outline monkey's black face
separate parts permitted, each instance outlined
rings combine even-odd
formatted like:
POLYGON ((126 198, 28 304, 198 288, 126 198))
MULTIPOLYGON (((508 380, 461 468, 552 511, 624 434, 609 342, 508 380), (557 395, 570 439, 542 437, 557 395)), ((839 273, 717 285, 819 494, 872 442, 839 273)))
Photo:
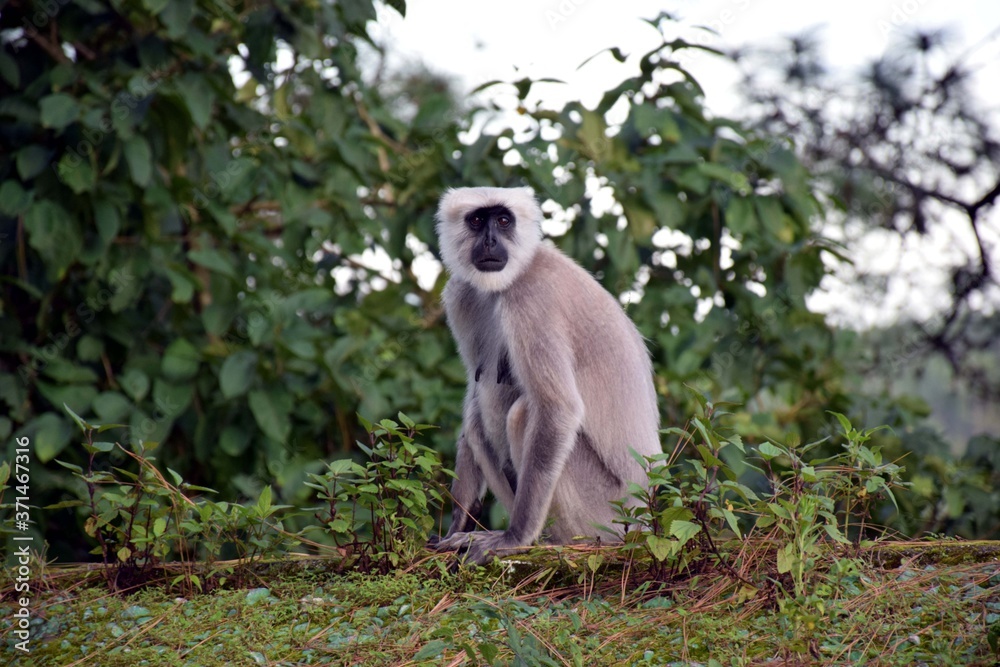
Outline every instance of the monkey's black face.
POLYGON ((515 216, 505 205, 494 205, 473 210, 465 216, 465 222, 470 232, 475 238, 472 248, 471 259, 472 263, 480 272, 499 272, 506 266, 508 259, 506 244, 514 238, 515 216))

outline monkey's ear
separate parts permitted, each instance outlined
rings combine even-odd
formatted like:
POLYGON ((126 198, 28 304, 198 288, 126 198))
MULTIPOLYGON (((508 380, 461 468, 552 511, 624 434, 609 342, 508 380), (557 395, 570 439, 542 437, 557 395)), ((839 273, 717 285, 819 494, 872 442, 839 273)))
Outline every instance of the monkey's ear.
POLYGON ((467 206, 468 194, 469 188, 449 188, 442 196, 439 205, 438 216, 438 220, 442 222, 453 221, 460 218, 463 211, 467 206))

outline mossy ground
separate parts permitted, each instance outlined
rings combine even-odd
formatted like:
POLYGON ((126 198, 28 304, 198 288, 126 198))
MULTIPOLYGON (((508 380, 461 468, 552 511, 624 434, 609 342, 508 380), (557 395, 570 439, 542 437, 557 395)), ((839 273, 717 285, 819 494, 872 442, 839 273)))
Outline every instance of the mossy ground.
POLYGON ((520 573, 508 569, 462 570, 452 576, 437 556, 388 576, 333 573, 322 567, 287 568, 259 576, 251 587, 180 597, 158 584, 125 596, 108 593, 98 577, 58 569, 46 575, 31 594, 34 614, 30 655, 13 650, 12 592, 8 586, 0 602, 3 663, 40 666, 99 665, 103 667, 265 665, 761 665, 766 664, 997 665, 1000 636, 1000 573, 995 555, 954 562, 929 562, 929 554, 956 553, 952 544, 930 544, 919 558, 909 554, 888 564, 871 553, 850 561, 856 565, 836 575, 817 576, 810 596, 794 599, 784 592, 782 578, 765 574, 750 586, 721 571, 684 572, 656 582, 642 567, 620 568, 606 551, 598 563, 589 551, 532 554, 520 573), (546 557, 558 567, 538 567, 546 557))

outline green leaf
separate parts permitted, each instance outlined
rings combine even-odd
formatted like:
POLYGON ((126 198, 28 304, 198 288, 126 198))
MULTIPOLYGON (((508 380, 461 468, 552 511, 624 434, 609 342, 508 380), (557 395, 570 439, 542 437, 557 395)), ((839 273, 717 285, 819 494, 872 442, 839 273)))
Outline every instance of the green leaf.
POLYGON ((164 515, 160 517, 156 518, 153 524, 153 532, 154 536, 158 537, 162 536, 166 529, 168 520, 164 515))
MULTIPOLYGON (((394 9, 400 14, 400 16, 405 18, 406 12, 406 5, 405 0, 385 0, 385 4, 394 9)), ((469 654, 470 659, 473 654, 469 654)))
POLYGON ((45 263, 48 276, 55 281, 61 279, 83 248, 83 240, 81 232, 73 217, 59 205, 51 201, 43 200, 32 205, 25 215, 25 226, 28 232, 28 244, 37 251, 45 263))
POLYGON ((251 440, 251 433, 247 430, 235 425, 230 425, 223 430, 219 438, 219 446, 222 451, 230 456, 237 457, 242 455, 246 450, 251 440))
POLYGON ((191 250, 186 254, 190 260, 195 263, 221 274, 236 280, 236 271, 230 259, 213 248, 200 248, 191 250))
POLYGON ((119 378, 119 384, 132 399, 137 402, 142 400, 148 393, 150 386, 150 381, 148 375, 144 372, 134 367, 129 367, 119 378))
POLYGON ((157 378, 154 382, 152 396, 159 412, 170 417, 178 417, 187 409, 194 397, 194 384, 187 382, 176 384, 157 378))
POLYGON ((256 376, 258 358, 255 352, 243 350, 230 355, 224 362, 219 374, 220 388, 224 397, 228 399, 245 394, 253 383, 256 376))
POLYGON ((23 213, 30 206, 32 197, 31 193, 25 191, 19 182, 15 180, 8 180, 0 184, 0 213, 10 217, 15 217, 23 213))
POLYGON ((100 394, 93 401, 92 406, 94 411, 102 422, 121 422, 125 420, 129 414, 132 408, 132 404, 126 397, 119 393, 114 391, 108 391, 100 394))
POLYGON ((267 516, 270 512, 272 504, 272 500, 273 492, 270 485, 266 485, 262 490, 257 501, 256 506, 261 516, 267 516))
POLYGON ((735 533, 736 537, 742 539, 742 535, 739 527, 737 518, 734 513, 734 512, 728 509, 723 509, 722 512, 725 517, 728 524, 731 529, 735 533))
POLYGON ((777 567, 779 574, 782 574, 790 572, 795 562, 794 553, 794 546, 792 543, 788 543, 777 551, 777 567))
POLYGON ((92 401, 97 395, 96 389, 88 384, 73 384, 51 383, 43 381, 38 381, 36 386, 40 394, 52 405, 66 405, 81 414, 89 411, 92 401))
POLYGON ((836 525, 825 521, 822 525, 826 533, 835 541, 842 544, 851 544, 850 540, 845 537, 836 525))
POLYGON ((200 352, 189 342, 182 338, 174 341, 165 349, 161 365, 161 371, 166 379, 176 381, 185 381, 191 379, 197 372, 201 358, 200 352))
POLYGON ((743 236, 754 233, 757 228, 757 222, 754 207, 750 200, 740 197, 732 197, 725 209, 725 223, 734 235, 743 236))
POLYGON ((9 83, 12 88, 16 89, 20 87, 20 71, 16 60, 5 52, 0 52, 0 76, 9 83))
POLYGON ((140 136, 133 136, 124 142, 123 150, 132 180, 138 186, 145 187, 149 185, 152 174, 152 155, 150 147, 145 138, 140 136))
POLYGON ((669 531, 672 536, 677 537, 680 544, 683 545, 701 530, 701 526, 693 522, 682 520, 675 520, 671 522, 669 531))
POLYGON ((416 661, 423 660, 429 660, 435 658, 441 654, 449 646, 444 640, 432 640, 426 644, 413 656, 412 660, 416 661))
POLYGON ((170 1, 171 0, 143 0, 142 4, 151 14, 156 15, 158 14, 166 8, 170 1))
POLYGON ((789 520, 791 519, 791 515, 788 510, 777 503, 772 503, 767 504, 768 509, 776 516, 783 519, 789 520))
POLYGON ((662 562, 668 558, 671 554, 674 546, 676 542, 667 538, 657 536, 650 533, 646 535, 646 543, 652 555, 658 562, 662 562))
POLYGON ((167 36, 174 40, 186 36, 193 15, 194 5, 194 0, 170 0, 160 15, 160 19, 167 28, 167 36))
POLYGON ((96 223, 100 239, 105 246, 109 245, 113 239, 117 236, 121 225, 121 218, 117 207, 111 203, 105 200, 99 200, 94 203, 94 219, 96 223))
POLYGON ((96 175, 89 162, 82 160, 74 154, 66 154, 60 161, 57 168, 60 179, 73 190, 76 195, 93 190, 96 184, 96 175))
POLYGON ((23 182, 33 179, 45 169, 49 163, 52 153, 42 146, 33 144, 25 147, 18 151, 16 161, 18 174, 23 182))
POLYGON ((754 200, 757 218, 761 221, 762 227, 776 239, 783 243, 791 243, 795 235, 795 227, 789 223, 789 219, 779 201, 775 196, 756 196, 754 200))
POLYGON ((853 429, 849 419, 844 415, 840 413, 832 411, 828 411, 828 413, 833 415, 839 422, 845 434, 849 434, 853 429))
POLYGON ((80 110, 76 100, 72 96, 61 93, 57 93, 42 98, 39 102, 41 124, 46 127, 58 130, 62 129, 78 119, 80 110))
POLYGON ((82 336, 77 344, 77 355, 80 361, 92 362, 99 361, 104 350, 103 340, 90 334, 86 334, 82 336))
POLYGON ((171 299, 174 303, 182 304, 190 302, 193 297, 197 284, 194 280, 185 273, 183 273, 170 267, 164 267, 163 270, 167 276, 171 283, 172 288, 171 299))
POLYGON ((44 367, 43 371, 44 375, 62 384, 71 384, 75 383, 80 384, 93 383, 98 380, 98 376, 93 369, 87 366, 73 363, 62 357, 57 357, 49 360, 48 364, 44 367))
POLYGON ((672 522, 679 520, 687 521, 693 517, 693 513, 688 509, 684 507, 668 507, 659 513, 659 518, 661 525, 669 527, 672 522))
POLYGON ((68 406, 64 402, 63 406, 64 410, 68 413, 73 420, 84 433, 93 427, 88 423, 68 406))
POLYGON ((43 509, 48 510, 64 509, 78 507, 84 505, 84 502, 80 500, 67 500, 43 507, 43 509))
POLYGON ((258 425, 268 436, 282 444, 286 443, 289 434, 291 430, 290 413, 293 406, 291 395, 281 387, 272 387, 266 390, 255 390, 250 392, 248 400, 251 411, 258 425))
POLYGON ((62 419, 54 413, 46 412, 28 424, 21 432, 30 434, 38 461, 44 464, 52 460, 69 444, 72 432, 71 426, 66 420, 62 419))
POLYGON ((710 179, 724 183, 734 190, 741 191, 749 190, 749 184, 747 178, 743 173, 730 169, 724 165, 708 162, 698 164, 699 171, 710 179))
POLYGON ((252 606, 266 601, 270 598, 271 594, 270 590, 267 588, 257 588, 249 591, 246 596, 246 601, 248 605, 252 606))
POLYGON ((203 130, 207 127, 211 119, 211 112, 215 94, 204 73, 188 72, 176 81, 176 85, 196 127, 203 130))
POLYGON ((865 481, 865 488, 868 493, 876 493, 886 487, 885 482, 880 476, 873 476, 865 481))
POLYGON ((602 115, 586 109, 580 109, 582 118, 577 135, 582 144, 581 150, 586 156, 597 159, 607 156, 610 152, 611 141, 606 134, 606 124, 602 115))
POLYGON ((764 442, 757 446, 757 450, 762 457, 768 460, 784 455, 786 452, 772 444, 768 442, 764 442))

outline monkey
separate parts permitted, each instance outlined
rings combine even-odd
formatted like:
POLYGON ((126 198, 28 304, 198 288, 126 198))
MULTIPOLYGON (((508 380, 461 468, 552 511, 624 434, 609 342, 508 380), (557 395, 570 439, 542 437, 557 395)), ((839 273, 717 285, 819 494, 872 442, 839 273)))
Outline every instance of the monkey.
POLYGON ((531 544, 543 536, 549 543, 566 543, 580 537, 619 541, 623 534, 612 501, 629 498, 629 483, 648 484, 645 469, 629 449, 644 457, 660 453, 659 414, 650 355, 639 332, 616 299, 586 270, 541 237, 542 212, 531 188, 474 187, 449 189, 441 198, 435 221, 441 256, 449 277, 442 294, 446 317, 468 377, 451 494, 454 502, 451 526, 445 537, 428 542, 431 549, 457 552, 466 561, 483 565, 506 550, 531 544), (474 530, 487 488, 507 510, 510 522, 505 530, 474 530))

